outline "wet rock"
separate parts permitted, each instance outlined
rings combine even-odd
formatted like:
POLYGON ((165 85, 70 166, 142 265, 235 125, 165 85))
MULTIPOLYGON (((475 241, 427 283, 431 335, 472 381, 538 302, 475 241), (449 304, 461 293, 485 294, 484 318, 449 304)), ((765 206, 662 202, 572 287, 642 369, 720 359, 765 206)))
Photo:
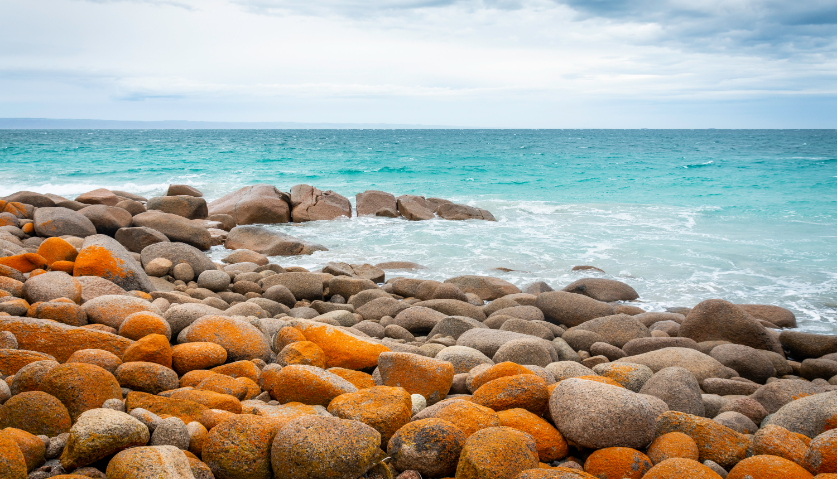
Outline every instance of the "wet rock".
POLYGON ((356 194, 356 206, 357 216, 374 216, 394 218, 398 217, 399 215, 396 199, 392 194, 381 191, 373 190, 368 190, 364 192, 356 194))
POLYGON ((259 184, 245 187, 209 203, 208 208, 210 215, 226 214, 231 216, 237 225, 286 223, 291 220, 290 207, 290 196, 271 185, 259 184))
POLYGON ((396 198, 398 212, 407 219, 413 221, 434 219, 434 215, 435 206, 423 197, 414 195, 403 195, 396 198))
POLYGON ((292 208, 291 215, 292 220, 297 223, 302 222, 321 220, 331 220, 342 216, 351 217, 351 206, 349 200, 336 192, 329 190, 324 192, 310 185, 300 184, 292 187, 290 193, 291 204, 292 208))
POLYGON ((448 220, 466 220, 471 219, 491 221, 496 221, 493 215, 487 210, 460 204, 448 203, 443 203, 434 211, 442 218, 448 220))
POLYGON ((565 287, 563 291, 571 293, 581 294, 603 302, 626 301, 636 300, 639 296, 635 290, 630 286, 624 283, 613 280, 601 278, 584 278, 576 281, 565 287))
POLYGON ((809 358, 818 358, 826 354, 835 353, 837 348, 836 335, 823 335, 794 331, 782 331, 780 334, 780 341, 783 347, 789 350, 792 357, 801 360, 809 358))

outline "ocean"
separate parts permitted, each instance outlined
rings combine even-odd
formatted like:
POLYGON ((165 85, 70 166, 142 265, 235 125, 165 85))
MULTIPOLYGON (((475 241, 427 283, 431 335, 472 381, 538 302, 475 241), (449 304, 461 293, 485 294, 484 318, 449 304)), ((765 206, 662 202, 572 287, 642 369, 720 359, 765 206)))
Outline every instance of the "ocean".
MULTIPOLYGON (((285 191, 299 182, 336 191, 354 201, 354 195, 367 189, 444 198, 491 210, 498 222, 412 221, 368 217, 272 227, 327 246, 330 251, 302 257, 273 257, 278 264, 317 268, 329 261, 368 263, 402 260, 424 264, 428 269, 399 275, 440 280, 462 274, 494 275, 520 286, 542 279, 556 289, 591 273, 570 272, 573 265, 594 265, 606 271, 604 276, 629 283, 640 293, 640 307, 650 311, 694 304, 713 297, 740 303, 774 304, 792 310, 804 331, 836 334, 836 130, 0 130, 0 197, 22 189, 71 197, 99 187, 130 191, 149 197, 164 194, 169 183, 187 183, 201 190, 209 201, 249 184, 270 183, 285 191)), ((222 247, 214 247, 211 255, 216 261, 226 254, 222 247)))

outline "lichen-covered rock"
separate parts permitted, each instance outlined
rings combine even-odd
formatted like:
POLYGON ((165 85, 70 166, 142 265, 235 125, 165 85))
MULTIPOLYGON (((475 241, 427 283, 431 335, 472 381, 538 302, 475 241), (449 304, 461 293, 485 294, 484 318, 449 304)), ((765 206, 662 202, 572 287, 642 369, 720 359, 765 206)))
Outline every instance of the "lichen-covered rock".
POLYGON ((460 429, 448 421, 434 418, 411 421, 399 429, 392 437, 387 445, 387 453, 393 460, 393 465, 398 471, 413 470, 417 471, 424 476, 433 477, 442 477, 450 475, 455 472, 459 456, 466 439, 466 437, 460 429))
POLYGON ((70 415, 63 403, 57 398, 41 391, 26 391, 13 396, 0 407, 0 427, 5 428, 9 427, 23 430, 34 435, 45 435, 53 437, 68 431, 71 425, 70 415))
POLYGON ((291 421, 276 434, 271 450, 271 461, 273 472, 278 479, 300 479, 317 478, 354 479, 360 476, 382 457, 379 433, 372 428, 359 422, 327 417, 309 415, 291 421))
POLYGON ((554 291, 539 294, 534 305, 543 311, 546 320, 552 323, 573 327, 595 318, 614 315, 615 311, 612 305, 578 294, 559 291, 554 291))
POLYGON ((453 382, 454 370, 451 363, 408 353, 401 353, 388 352, 380 354, 378 361, 383 385, 405 388, 409 394, 420 394, 425 397, 429 404, 433 404, 445 398, 453 382))
POLYGON ((755 455, 772 455, 781 457, 802 465, 807 451, 807 445, 796 435, 790 431, 782 427, 769 424, 757 431, 753 438, 753 451, 755 455))
POLYGON ((494 365, 494 361, 489 358, 477 350, 463 346, 455 346, 447 347, 441 350, 434 358, 441 361, 446 361, 452 364, 454 368, 455 374, 467 373, 477 366, 482 364, 489 365, 494 365))
POLYGON ((341 368, 330 368, 326 371, 341 377, 357 387, 359 390, 369 388, 376 386, 372 376, 364 372, 341 368))
POLYGON ((128 291, 137 290, 147 292, 156 290, 142 267, 124 247, 114 239, 104 235, 94 235, 86 238, 74 263, 73 276, 97 276, 108 280, 128 291))
POLYGON ((122 359, 124 363, 133 362, 142 362, 155 363, 163 366, 168 369, 171 369, 172 363, 172 354, 171 347, 167 338, 160 334, 151 334, 143 337, 136 341, 126 349, 122 359))
POLYGON ((27 479, 27 465, 23 454, 17 444, 11 436, 0 430, 0 477, 7 479, 27 479))
POLYGON ((158 394, 163 391, 177 389, 179 385, 177 375, 174 371, 167 367, 156 363, 139 361, 134 361, 130 362, 126 362, 117 368, 115 375, 120 386, 128 388, 132 390, 145 392, 153 394, 158 394))
POLYGON ((386 448, 387 443, 396 431, 410 420, 412 411, 412 403, 410 395, 404 389, 384 386, 377 386, 341 395, 332 400, 328 406, 328 411, 335 416, 344 419, 359 421, 372 427, 382 435, 382 445, 386 448))
POLYGON ((163 335, 167 340, 171 340, 172 336, 171 326, 161 315, 148 311, 141 311, 131 314, 124 318, 118 329, 119 335, 135 341, 152 334, 163 335))
POLYGON ((168 479, 195 479, 187 457, 182 451, 173 446, 148 446, 131 448, 120 452, 111 459, 107 466, 106 475, 108 479, 158 479, 164 477, 168 479))
POLYGON ((500 411, 497 414, 500 421, 500 425, 516 429, 532 436, 536 443, 536 447, 540 461, 546 463, 562 459, 568 455, 568 444, 559 431, 543 418, 524 409, 517 408, 500 411))
POLYGON ((699 479, 723 479, 718 474, 708 467, 699 462, 690 459, 678 458, 672 458, 662 461, 653 467, 644 475, 644 479, 678 479, 682 478, 699 479))
POLYGON ((135 409, 143 409, 160 416, 172 416, 180 418, 186 424, 201 419, 202 414, 209 409, 207 406, 187 399, 181 399, 164 397, 136 391, 132 391, 126 396, 125 401, 126 409, 129 413, 135 409))
POLYGON ((61 463, 64 468, 70 470, 88 465, 105 458, 130 447, 143 446, 148 442, 150 437, 148 428, 142 423, 128 414, 108 409, 97 408, 89 410, 80 415, 70 430, 66 445, 61 455, 61 463))
POLYGON ((8 437, 14 440, 23 454, 27 466, 27 470, 31 471, 45 463, 45 453, 46 445, 42 439, 25 431, 14 428, 6 428, 1 432, 8 437))
POLYGON ((327 359, 325 353, 317 344, 310 341, 298 341, 289 344, 279 351, 277 355, 277 363, 283 365, 288 365, 297 364, 314 366, 320 368, 325 368, 327 359))
POLYGON ((36 351, 51 355, 59 362, 65 362, 74 352, 84 349, 101 349, 112 353, 120 357, 132 342, 128 339, 111 334, 93 330, 69 326, 50 320, 31 318, 0 317, 0 331, 7 331, 12 333, 18 341, 18 347, 22 350, 36 351))
POLYGON ((727 479, 747 479, 751 478, 770 479, 810 479, 814 476, 801 466, 791 461, 777 456, 765 455, 757 455, 745 459, 741 461, 733 467, 727 475, 727 479))
POLYGON ((647 454, 653 464, 658 464, 668 459, 677 458, 689 459, 697 462, 699 458, 699 450, 694 440, 689 436, 680 432, 672 432, 658 436, 647 449, 647 454))
POLYGON ((730 468, 748 455, 751 443, 745 436, 736 432, 731 429, 712 420, 675 411, 667 411, 657 418, 657 436, 673 432, 681 432, 691 437, 695 442, 698 448, 700 461, 710 460, 726 468, 730 468))
POLYGON ((210 391, 222 394, 233 396, 240 400, 244 400, 248 393, 248 387, 243 383, 231 377, 221 374, 212 374, 204 379, 195 386, 195 389, 210 391))
POLYGON ((172 359, 172 367, 180 376, 190 371, 209 369, 222 364, 227 361, 227 351, 221 346, 217 344, 209 342, 193 342, 173 346, 171 351, 172 359))
POLYGON ((41 390, 59 399, 65 406, 74 422, 83 412, 92 409, 99 408, 108 399, 122 399, 120 385, 111 373, 95 365, 82 363, 66 363, 54 368, 44 376, 40 386, 41 390))
POLYGON ((458 427, 465 434, 466 438, 479 430, 491 427, 497 427, 501 425, 498 415, 496 412, 486 407, 478 405, 472 402, 460 399, 449 399, 424 409, 412 419, 434 418, 446 420, 458 427))
POLYGON ((598 449, 590 455, 585 462, 584 469, 587 473, 597 477, 631 479, 640 479, 653 465, 649 458, 644 454, 632 448, 616 447, 598 449))
POLYGON ((202 449, 202 458, 212 471, 215 477, 219 479, 271 479, 272 475, 271 466, 271 447, 277 431, 276 423, 268 418, 250 415, 241 415, 223 422, 210 430, 202 449))
POLYGON ((33 351, 14 349, 0 349, 0 374, 8 376, 13 375, 19 370, 30 363, 48 360, 56 360, 53 356, 46 354, 33 351))
POLYGON ((271 397, 283 404, 289 402, 299 402, 305 404, 327 406, 335 398, 343 394, 356 392, 357 388, 349 382, 338 376, 313 366, 292 365, 283 368, 279 372, 263 382, 263 388, 270 392, 271 397))
POLYGON ((507 409, 522 408, 540 416, 547 410, 549 397, 546 382, 541 378, 533 374, 521 374, 519 375, 507 376, 492 380, 479 387, 474 393, 472 397, 473 402, 497 411, 502 411, 507 409))
POLYGON ((494 427, 481 430, 470 436, 464 444, 457 467, 456 475, 457 479, 480 479, 493 477, 502 478, 513 478, 522 471, 538 467, 538 456, 535 442, 531 436, 515 429, 504 427, 494 427))
POLYGON ((830 473, 835 474, 837 465, 836 454, 836 429, 831 429, 812 439, 802 461, 798 463, 804 466, 813 474, 826 474, 830 473))
POLYGON ((645 384, 654 374, 650 367, 639 364, 623 363, 605 363, 594 366, 593 371, 597 374, 613 380, 620 384, 624 387, 634 392, 639 392, 645 384))
POLYGON ((185 337, 186 342, 211 342, 222 346, 227 352, 228 360, 234 361, 256 359, 260 359, 264 361, 270 361, 271 350, 267 339, 261 331, 251 324, 242 320, 219 316, 204 316, 192 323, 185 337))
POLYGON ((326 368, 338 367, 356 370, 374 367, 378 364, 380 355, 391 350, 385 346, 360 336, 356 336, 340 328, 325 324, 302 320, 297 320, 294 324, 295 328, 301 331, 307 340, 314 343, 323 350, 326 356, 326 368))
POLYGON ((21 252, 12 256, 8 256, 0 257, 0 266, 7 266, 17 270, 21 273, 29 273, 35 270, 48 268, 47 263, 43 257, 34 253, 22 252, 26 250, 21 250, 21 252))
POLYGON ((201 404, 211 409, 218 409, 228 411, 234 414, 240 414, 242 411, 242 406, 240 401, 236 397, 231 395, 212 391, 195 389, 190 390, 186 389, 180 389, 171 393, 170 398, 175 399, 187 400, 193 402, 201 404))
POLYGON ((113 374, 122 363, 119 357, 107 351, 95 349, 85 349, 74 352, 68 359, 66 363, 83 363, 92 364, 100 367, 113 374))

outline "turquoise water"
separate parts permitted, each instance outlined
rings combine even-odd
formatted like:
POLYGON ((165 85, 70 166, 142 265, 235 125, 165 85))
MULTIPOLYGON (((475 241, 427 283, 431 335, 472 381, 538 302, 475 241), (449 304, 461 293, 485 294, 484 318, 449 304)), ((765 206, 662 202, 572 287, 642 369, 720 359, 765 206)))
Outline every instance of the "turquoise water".
MULTIPOLYGON (((275 259, 282 264, 318 267, 328 261, 371 262, 411 260, 430 267, 414 276, 442 279, 459 274, 494 274, 519 285, 543 279, 557 289, 583 275, 569 272, 574 264, 593 264, 636 288, 649 311, 671 306, 691 306, 706 298, 724 298, 734 302, 776 304, 793 310, 806 331, 836 332, 836 130, 142 130, 0 130, 0 197, 21 189, 72 196, 99 187, 127 190, 148 196, 163 194, 169 182, 194 184, 211 200, 250 183, 271 183, 286 191, 294 184, 306 183, 343 194, 354 202, 354 194, 369 189, 442 197, 490 209, 499 222, 411 222, 395 219, 366 218, 275 227, 325 245, 331 250, 308 257, 275 259), (512 268, 512 272, 495 271, 497 267, 512 268)), ((222 258, 223 249, 211 254, 222 258)))

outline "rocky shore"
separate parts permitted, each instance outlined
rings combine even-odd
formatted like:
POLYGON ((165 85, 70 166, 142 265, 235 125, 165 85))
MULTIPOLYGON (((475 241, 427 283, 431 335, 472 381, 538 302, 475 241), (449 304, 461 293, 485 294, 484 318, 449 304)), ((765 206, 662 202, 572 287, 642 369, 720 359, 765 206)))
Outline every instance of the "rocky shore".
MULTIPOLYGON (((147 199, 127 192, 96 190, 71 199, 25 191, 0 199, 0 478, 268 479, 445 478, 515 479, 836 478, 836 336, 798 332, 794 314, 782 307, 709 299, 691 307, 674 305, 666 312, 647 312, 637 291, 592 266, 576 266, 580 279, 568 285, 516 285, 491 276, 460 276, 441 281, 400 277, 406 270, 421 277, 422 265, 399 261, 376 264, 327 263, 315 271, 283 266, 281 256, 313 253, 326 248, 260 225, 353 217, 348 198, 302 184, 285 193, 270 185, 249 186, 209 203, 193 187, 172 184, 165 196, 147 199), (231 251, 218 264, 204 251, 221 244, 231 251)), ((440 199, 368 191, 357 195, 354 214, 421 220, 495 220, 490 212, 440 199)))

